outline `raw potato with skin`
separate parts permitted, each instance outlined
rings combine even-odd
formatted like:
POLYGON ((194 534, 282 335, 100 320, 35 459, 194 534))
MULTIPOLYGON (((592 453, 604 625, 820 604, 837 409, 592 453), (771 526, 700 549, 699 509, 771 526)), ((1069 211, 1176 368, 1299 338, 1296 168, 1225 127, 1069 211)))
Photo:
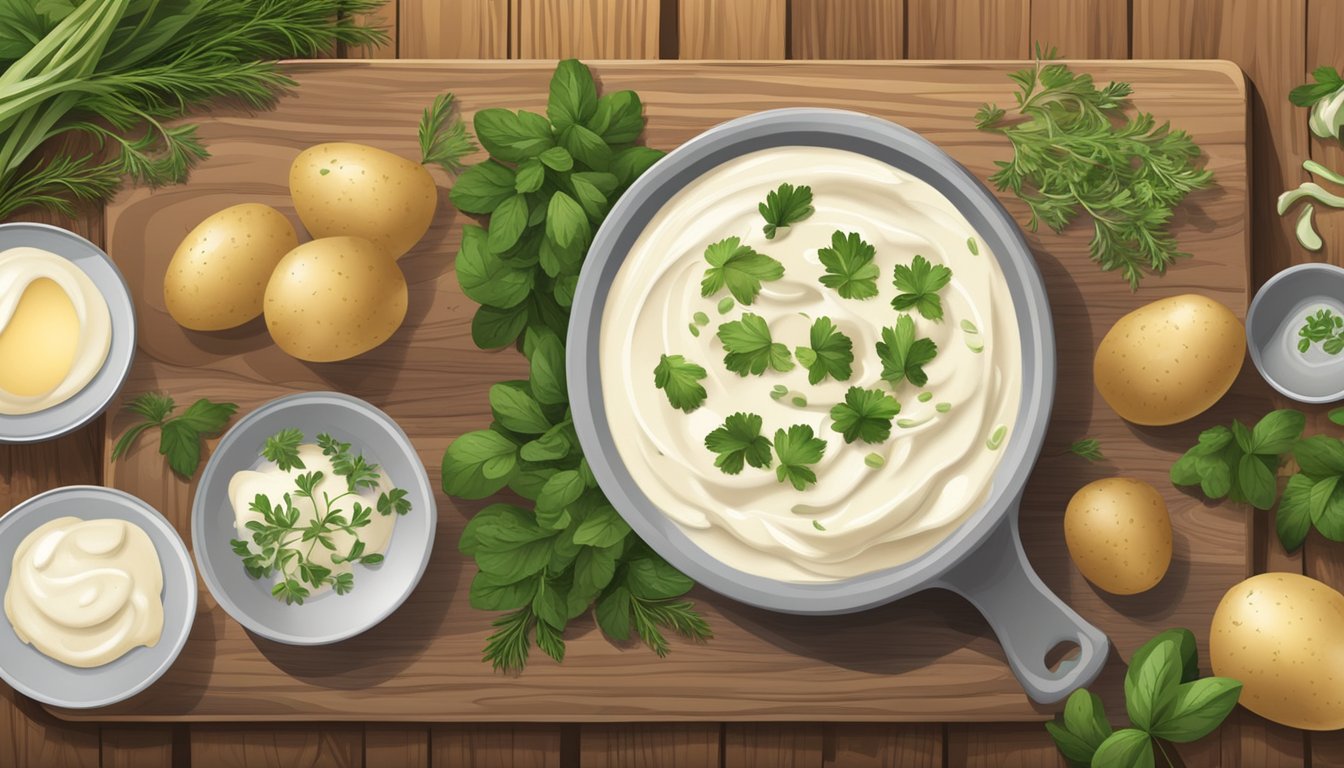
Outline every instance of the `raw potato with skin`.
POLYGON ((265 290, 265 321, 274 340, 285 352, 299 359, 314 362, 332 362, 351 358, 379 346, 399 328, 407 312, 408 293, 406 281, 398 266, 368 240, 352 237, 331 237, 308 242, 289 252, 278 264, 265 290))
POLYGON ((437 208, 437 187, 429 172, 420 164, 385 151, 360 144, 337 142, 315 145, 300 153, 291 166, 289 180, 290 192, 300 219, 314 238, 352 236, 368 239, 392 259, 399 258, 414 246, 427 232, 437 208))
POLYGON ((1072 559, 1084 577, 1099 588, 1114 594, 1129 595, 1141 593, 1157 585, 1166 573, 1172 557, 1172 530, 1168 510, 1160 493, 1150 484, 1132 477, 1115 477, 1095 481, 1083 487, 1071 499, 1064 517, 1065 540, 1072 559))
POLYGON ((1168 425, 1183 422, 1207 410, 1228 391, 1240 370, 1246 349, 1245 333, 1241 321, 1225 306, 1204 296, 1188 294, 1155 301, 1120 318, 1099 344, 1094 363, 1094 381, 1099 392, 1114 411, 1124 419, 1139 425, 1168 425))
POLYGON ((267 205, 248 203, 226 208, 206 218, 186 236, 172 257, 164 277, 164 300, 169 313, 179 325, 192 330, 215 331, 237 327, 261 316, 266 286, 277 263, 299 243, 293 226, 283 214, 267 205))
POLYGON ((1210 658, 1214 674, 1234 678, 1244 683, 1239 702, 1251 711, 1280 724, 1310 730, 1336 730, 1344 727, 1344 595, 1320 581, 1295 573, 1268 573, 1253 576, 1228 590, 1214 613, 1210 631, 1210 658))

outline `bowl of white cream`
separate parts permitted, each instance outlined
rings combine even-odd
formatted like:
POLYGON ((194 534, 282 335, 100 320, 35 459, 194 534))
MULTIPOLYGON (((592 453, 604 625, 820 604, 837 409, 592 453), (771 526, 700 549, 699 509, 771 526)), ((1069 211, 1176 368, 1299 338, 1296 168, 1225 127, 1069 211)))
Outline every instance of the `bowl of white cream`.
POLYGON ((0 224, 0 442, 20 443, 48 440, 73 431, 100 415, 119 391, 129 371, 135 348, 135 314, 126 283, 112 260, 93 243, 59 227, 34 223, 0 224))
POLYGON ((1264 379, 1279 392, 1299 402, 1318 404, 1344 400, 1344 268, 1325 263, 1311 263, 1293 266, 1276 274, 1258 291, 1249 308, 1246 320, 1247 346, 1254 364, 1264 379))
POLYGON ((195 618, 197 595, 195 571, 181 537, 162 515, 139 499, 118 490, 89 486, 69 486, 46 492, 25 501, 0 518, 0 588, 4 609, 0 627, 0 678, 25 695, 51 705, 75 709, 95 708, 118 702, 148 687, 167 671, 183 649, 195 618))

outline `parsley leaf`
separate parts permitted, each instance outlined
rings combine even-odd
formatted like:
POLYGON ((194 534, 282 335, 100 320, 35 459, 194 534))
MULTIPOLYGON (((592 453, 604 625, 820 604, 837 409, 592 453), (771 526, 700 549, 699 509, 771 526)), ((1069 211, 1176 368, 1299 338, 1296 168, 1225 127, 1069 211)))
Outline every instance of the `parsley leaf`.
POLYGON ((831 409, 832 429, 841 433, 848 444, 858 439, 870 444, 881 443, 889 438, 892 420, 900 411, 900 405, 896 399, 880 390, 851 387, 846 393, 845 402, 836 405, 831 409))
POLYGON ((901 292, 892 302, 893 308, 904 311, 913 308, 917 309, 924 318, 937 321, 943 318, 943 308, 938 292, 948 284, 952 276, 952 271, 946 266, 933 264, 921 255, 916 255, 910 266, 896 265, 894 269, 894 284, 901 292))
POLYGON ((731 295, 744 305, 750 305, 761 290, 761 281, 772 281, 783 277, 784 268, 778 261, 741 243, 740 238, 730 237, 708 246, 705 252, 705 259, 711 266, 705 270, 701 285, 702 297, 710 297, 726 285, 731 295))
POLYGON ((924 386, 929 378, 922 368, 936 357, 937 349, 935 342, 928 338, 916 338, 914 320, 907 314, 902 314, 894 327, 884 327, 881 332, 881 339, 876 345, 878 355, 883 364, 881 377, 895 386, 906 379, 916 386, 924 386))
POLYGON ((828 376, 840 381, 848 380, 852 374, 853 352, 850 338, 838 330, 829 318, 824 316, 818 318, 811 327, 809 347, 797 347, 794 352, 798 362, 808 369, 809 373, 808 379, 810 384, 818 384, 828 376))
POLYGON ((223 429, 239 406, 231 403, 216 403, 203 398, 196 401, 179 416, 170 418, 176 406, 172 397, 158 393, 145 393, 127 404, 126 410, 139 415, 143 420, 127 429, 114 445, 110 460, 115 462, 127 452, 141 434, 154 427, 160 428, 159 453, 166 458, 171 469, 184 478, 189 479, 194 475, 199 466, 203 436, 215 435, 223 429))
POLYGON ((774 448, 779 461, 776 471, 778 481, 791 483, 800 492, 817 481, 816 473, 806 465, 814 465, 823 459, 826 446, 825 441, 815 437, 812 427, 804 424, 797 424, 788 428, 787 432, 783 429, 776 430, 774 441, 774 448))
POLYGON ((822 284, 836 290, 843 299, 867 299, 878 295, 877 281, 880 270, 874 261, 875 251, 874 247, 861 239, 857 233, 846 234, 838 230, 833 233, 831 246, 818 249, 818 257, 828 272, 819 279, 822 284))
POLYGON ((1322 308, 1313 315, 1308 315, 1298 333, 1298 350, 1306 354, 1314 343, 1322 343, 1327 354, 1336 355, 1344 350, 1344 317, 1337 315, 1329 308, 1322 308))
POLYGON ((767 368, 782 372, 790 371, 795 365, 785 344, 773 342, 769 328, 764 318, 752 313, 745 313, 741 319, 720 325, 717 335, 728 354, 724 358, 725 365, 729 370, 742 376, 763 374, 767 368))
POLYGON ((728 416, 722 425, 707 435, 704 442, 707 449, 718 454, 715 465, 727 474, 734 475, 740 473, 745 463, 757 468, 769 468, 772 462, 770 441, 760 433, 763 421, 759 415, 741 412, 728 416))
POLYGON ((304 438, 303 433, 295 428, 287 428, 266 439, 261 455, 266 459, 276 464, 281 471, 288 471, 292 469, 306 469, 305 465, 299 457, 299 447, 304 438))
POLYGON ((766 201, 758 205, 759 212, 766 221, 763 231, 767 239, 774 239, 778 229, 787 227, 808 218, 814 211, 812 204, 812 191, 810 186, 794 186, 788 183, 782 183, 777 189, 768 193, 766 201))
POLYGON ((681 355, 662 355, 654 371, 655 386, 664 391, 671 406, 687 413, 694 411, 703 403, 707 395, 706 390, 699 382, 707 377, 707 373, 703 367, 688 361, 681 355))

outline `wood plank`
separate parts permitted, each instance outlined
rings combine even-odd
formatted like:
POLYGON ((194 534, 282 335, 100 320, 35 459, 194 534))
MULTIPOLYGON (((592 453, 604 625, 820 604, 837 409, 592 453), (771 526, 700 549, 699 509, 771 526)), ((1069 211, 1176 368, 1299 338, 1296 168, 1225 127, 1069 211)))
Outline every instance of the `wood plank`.
POLYGON ((830 727, 824 759, 825 768, 940 768, 943 764, 944 726, 928 724, 836 724, 830 727))
POLYGON ((364 47, 350 46, 343 44, 339 47, 340 58, 357 59, 394 59, 398 57, 397 51, 399 39, 398 19, 399 9, 397 0, 389 0, 373 13, 353 15, 357 23, 382 29, 386 32, 388 38, 386 42, 380 45, 364 47))
POLYGON ((898 59, 904 57, 904 28, 905 0, 793 0, 791 7, 790 57, 794 59, 898 59))
POLYGON ((499 765, 514 768, 558 768, 562 763, 562 729, 558 726, 514 725, 504 726, 437 727, 431 730, 432 765, 459 768, 494 768, 499 765))
POLYGON ((677 768, 681 766, 700 766, 707 768, 720 765, 722 726, 718 724, 680 723, 631 723, 627 724, 590 724, 581 726, 579 764, 584 768, 677 768))
POLYGON ((911 59, 1020 59, 1028 57, 1030 48, 1031 0, 907 0, 907 57, 911 59))
POLYGON ((1042 724, 952 724, 947 727, 947 765, 962 768, 1046 768, 1051 765, 1065 768, 1066 764, 1042 724))
POLYGON ((35 768, 99 768, 99 728, 93 725, 76 725, 64 723, 0 682, 0 766, 31 766, 35 768))
POLYGON ((400 726, 390 726, 371 724, 365 727, 364 742, 364 765, 370 768, 429 768, 429 731, 426 727, 410 725, 400 726))
POLYGON ((101 768, 171 768, 174 764, 174 729, 170 727, 120 725, 101 728, 101 768))
POLYGON ((636 59, 659 58, 661 0, 512 0, 512 26, 514 58, 558 59, 574 57, 585 59, 636 59))
POLYGON ((823 764, 823 728, 817 725, 797 723, 733 723, 725 726, 724 733, 723 768, 820 768, 823 764))
MULTIPOLYGON (((479 658, 492 616, 468 608, 469 562, 453 555, 462 526, 480 507, 439 497, 438 553, 411 601, 379 627, 338 647, 293 649, 253 639, 203 595, 201 616, 184 655, 159 683, 137 698, 97 713, 96 718, 477 721, 893 721, 1043 719, 1050 714, 1028 703, 983 620, 964 601, 929 592, 859 615, 823 618, 785 616, 752 610, 702 591, 693 594, 717 635, 708 645, 676 643, 668 659, 607 643, 585 618, 571 630, 566 662, 557 666, 539 654, 519 679, 494 674, 479 658), (377 661, 351 666, 350 657, 377 661)), ((1180 218, 1175 234, 1194 255, 1134 295, 1089 260, 1087 228, 1031 236, 1053 305, 1061 382, 1044 453, 1054 457, 1084 433, 1105 443, 1110 463, 1033 473, 1021 518, 1028 555, 1046 583, 1108 633, 1123 658, 1165 626, 1189 626, 1203 639, 1214 603, 1246 573, 1244 511, 1231 505, 1209 505, 1173 489, 1165 479, 1170 464, 1208 424, 1229 420, 1243 402, 1233 397, 1198 421, 1158 436, 1130 429, 1099 401, 1089 380, 1094 343, 1119 316, 1154 298, 1199 289, 1243 313, 1247 295, 1244 100, 1240 72, 1217 63, 1088 63, 1096 77, 1136 82, 1139 106, 1170 117, 1197 137, 1224 187, 1194 200, 1208 221, 1180 218), (1062 542, 1057 516, 1078 486, 1104 473, 1135 474, 1163 488, 1177 531, 1177 562, 1164 585, 1135 602, 1101 596, 1075 571, 1062 542)), ((265 117, 264 132, 241 113, 220 112, 201 121, 201 135, 215 153, 186 187, 128 192, 112 206, 109 235, 115 251, 137 255, 124 263, 144 329, 127 392, 163 387, 182 397, 226 397, 248 408, 296 389, 341 388, 384 407, 409 432, 433 478, 449 439, 487 422, 487 385, 523 371, 519 355, 476 351, 465 333, 474 306, 462 296, 450 265, 464 216, 440 216, 424 243, 401 261, 410 277, 413 322, 384 347, 354 363, 311 367, 286 358, 257 330, 229 339, 199 338, 178 329, 166 316, 157 282, 174 245, 195 220, 244 198, 290 210, 286 169, 297 148, 330 139, 333 125, 347 138, 413 156, 417 113, 449 82, 468 116, 485 107, 542 108, 551 65, 519 62, 369 63, 291 66, 302 86, 265 117), (369 367, 396 367, 397 378, 367 377, 369 367)), ((899 121, 933 139, 983 178, 1006 153, 1007 145, 974 130, 969 116, 981 101, 1011 98, 1006 74, 1018 64, 784 62, 724 64, 650 62, 596 64, 605 88, 638 88, 649 112, 648 142, 669 149, 721 120, 784 104, 854 108, 899 121)), ((192 488, 164 477, 162 457, 145 445, 111 468, 109 481, 149 499, 186 530, 192 488)), ((1110 701, 1120 679, 1110 674, 1098 690, 1110 701)), ((1004 195, 1011 213, 1024 219, 1022 204, 1004 195)))
POLYGON ((398 0, 398 57, 405 59, 430 58, 468 58, 501 59, 509 57, 508 0, 398 0))
POLYGON ((190 737, 190 765, 194 768, 363 768, 363 729, 344 726, 295 727, 199 725, 192 727, 190 737))
POLYGON ((679 0, 679 54, 682 59, 782 59, 787 57, 787 0, 679 0))
POLYGON ((1045 48, 1056 47, 1062 55, 1071 58, 1121 59, 1129 57, 1129 0, 1032 0, 1030 10, 1030 39, 1033 45, 1038 42, 1045 48))

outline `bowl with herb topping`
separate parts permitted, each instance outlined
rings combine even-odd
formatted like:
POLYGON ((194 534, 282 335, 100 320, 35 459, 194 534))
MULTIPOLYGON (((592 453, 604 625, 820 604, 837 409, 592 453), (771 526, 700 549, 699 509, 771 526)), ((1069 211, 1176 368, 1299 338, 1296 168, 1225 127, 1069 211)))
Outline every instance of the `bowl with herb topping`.
POLYGON ((328 644, 352 637, 376 625, 398 608, 413 591, 428 564, 438 518, 425 468, 405 433, 389 416, 365 401, 341 393, 321 392, 280 397, 245 416, 224 436, 204 470, 192 509, 192 544, 205 584, 225 611, 250 631, 277 642, 298 645, 328 644))
POLYGON ((1293 266, 1274 275, 1256 294, 1247 312, 1246 331, 1249 351, 1254 364, 1264 379, 1280 393, 1303 403, 1330 403, 1344 399, 1344 268, 1324 263, 1311 263, 1293 266))
POLYGON ((834 110, 796 109, 759 113, 718 126, 676 149, 638 180, 615 206, 594 241, 579 281, 569 333, 567 372, 575 426, 596 480, 625 520, 653 549, 699 583, 742 602, 801 615, 860 611, 933 586, 963 593, 986 614, 1027 692, 1038 701, 1054 701, 1098 674, 1107 651, 1107 639, 1044 587, 1027 562, 1017 537, 1017 510, 1026 478, 1040 450, 1053 396, 1055 367, 1049 307, 1038 270, 1016 225, 978 180, 937 147, 904 128, 871 116, 834 110), (1044 653, 1064 640, 1080 645, 1079 657, 1051 671, 1044 666, 1044 653))

